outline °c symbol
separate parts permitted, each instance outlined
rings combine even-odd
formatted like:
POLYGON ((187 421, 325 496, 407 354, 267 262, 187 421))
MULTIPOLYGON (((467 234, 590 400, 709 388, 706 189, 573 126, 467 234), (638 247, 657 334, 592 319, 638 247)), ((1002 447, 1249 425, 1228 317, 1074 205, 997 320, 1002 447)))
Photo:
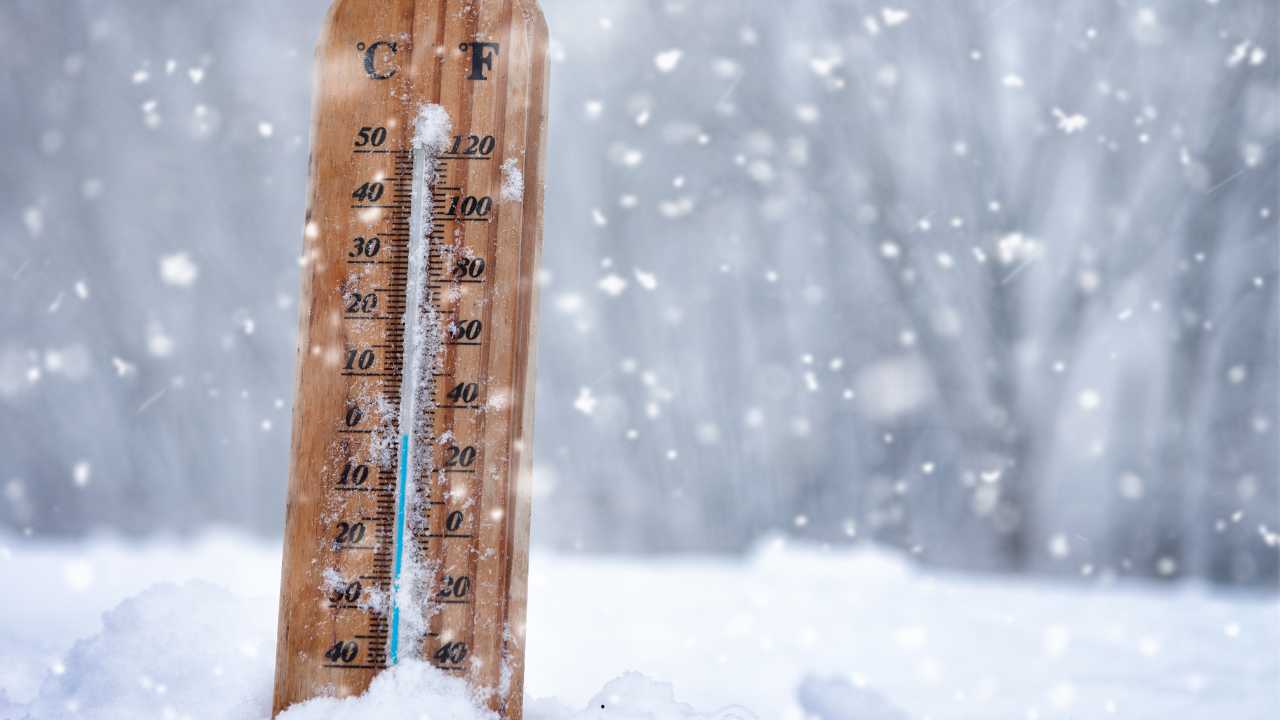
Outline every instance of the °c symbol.
POLYGON ((379 48, 385 48, 393 58, 399 49, 394 41, 379 40, 367 45, 362 42, 357 44, 357 50, 363 52, 363 61, 364 69, 369 78, 376 80, 383 80, 388 79, 395 75, 397 70, 393 65, 380 67, 378 62, 379 48))

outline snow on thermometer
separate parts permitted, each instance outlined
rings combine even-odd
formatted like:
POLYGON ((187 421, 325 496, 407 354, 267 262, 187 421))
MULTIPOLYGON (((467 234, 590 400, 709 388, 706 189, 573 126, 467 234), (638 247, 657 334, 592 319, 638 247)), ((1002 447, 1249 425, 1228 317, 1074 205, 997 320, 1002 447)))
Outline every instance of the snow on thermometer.
POLYGON ((302 311, 277 655, 275 712, 312 696, 357 694, 384 668, 413 657, 465 678, 506 718, 520 718, 528 535, 534 274, 541 239, 548 32, 534 0, 338 0, 332 7, 317 52, 309 198, 303 259, 302 311))

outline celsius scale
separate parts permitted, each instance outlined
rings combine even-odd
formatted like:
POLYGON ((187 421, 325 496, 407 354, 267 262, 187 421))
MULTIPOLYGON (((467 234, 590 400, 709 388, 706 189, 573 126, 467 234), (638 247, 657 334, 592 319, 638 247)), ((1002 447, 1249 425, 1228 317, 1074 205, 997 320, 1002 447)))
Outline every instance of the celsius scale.
POLYGON ((530 491, 534 277, 541 239, 546 126, 547 28, 535 0, 337 0, 331 9, 317 50, 309 196, 302 261, 301 318, 273 712, 314 697, 358 695, 379 672, 407 659, 419 660, 467 680, 479 697, 504 718, 521 718, 530 491))

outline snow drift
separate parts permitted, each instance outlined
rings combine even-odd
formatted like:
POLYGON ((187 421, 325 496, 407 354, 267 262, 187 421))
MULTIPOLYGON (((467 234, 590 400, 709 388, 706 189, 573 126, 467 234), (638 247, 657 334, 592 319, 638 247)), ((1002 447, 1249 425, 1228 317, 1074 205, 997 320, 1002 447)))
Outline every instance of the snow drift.
MULTIPOLYGON (((1275 596, 1216 593, 1194 584, 1161 588, 1100 577, 1075 585, 1044 586, 1006 579, 964 577, 924 570, 879 550, 838 550, 777 541, 764 542, 747 558, 604 558, 534 552, 531 559, 526 716, 527 720, 943 720, 964 718, 1270 720, 1280 716, 1280 611, 1275 596)), ((0 577, 20 579, 0 616, 0 720, 159 718, 266 720, 272 690, 279 547, 235 535, 209 535, 193 540, 50 542, 0 537, 0 577)), ((460 683, 420 665, 406 664, 380 678, 363 698, 317 700, 290 709, 287 720, 364 718, 429 720, 489 720, 460 683)))

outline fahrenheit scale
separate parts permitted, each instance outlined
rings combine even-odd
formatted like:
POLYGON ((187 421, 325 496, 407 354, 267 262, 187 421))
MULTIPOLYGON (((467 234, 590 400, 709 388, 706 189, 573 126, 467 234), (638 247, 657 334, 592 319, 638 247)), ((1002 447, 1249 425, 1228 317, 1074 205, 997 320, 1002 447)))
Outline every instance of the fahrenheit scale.
POLYGON ((385 668, 412 657, 468 679, 478 695, 505 718, 520 718, 528 542, 534 274, 541 242, 548 31, 534 0, 337 0, 331 9, 317 52, 309 198, 303 258, 302 311, 280 612, 274 712, 311 697, 360 693, 385 668))

